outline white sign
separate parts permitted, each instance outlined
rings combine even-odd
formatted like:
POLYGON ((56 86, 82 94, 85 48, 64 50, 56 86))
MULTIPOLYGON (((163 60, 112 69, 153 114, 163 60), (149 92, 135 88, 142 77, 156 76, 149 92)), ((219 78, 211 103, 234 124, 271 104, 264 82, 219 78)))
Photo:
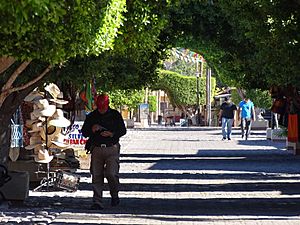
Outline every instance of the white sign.
POLYGON ((84 147, 85 144, 88 139, 82 136, 82 134, 81 130, 84 122, 82 121, 75 121, 71 128, 71 130, 68 136, 67 142, 73 147, 84 147))
POLYGON ((148 119, 149 111, 149 104, 144 103, 139 105, 140 111, 140 119, 148 119))

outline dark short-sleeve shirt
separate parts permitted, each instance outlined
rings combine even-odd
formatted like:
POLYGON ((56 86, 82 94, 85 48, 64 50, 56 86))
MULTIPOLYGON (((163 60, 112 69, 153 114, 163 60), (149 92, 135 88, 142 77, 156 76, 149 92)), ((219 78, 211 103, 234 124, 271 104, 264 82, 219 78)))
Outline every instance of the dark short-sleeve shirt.
POLYGON ((233 119, 234 117, 234 111, 238 109, 237 108, 236 105, 232 103, 228 103, 224 102, 224 104, 223 102, 220 109, 222 110, 222 117, 229 119, 233 119))

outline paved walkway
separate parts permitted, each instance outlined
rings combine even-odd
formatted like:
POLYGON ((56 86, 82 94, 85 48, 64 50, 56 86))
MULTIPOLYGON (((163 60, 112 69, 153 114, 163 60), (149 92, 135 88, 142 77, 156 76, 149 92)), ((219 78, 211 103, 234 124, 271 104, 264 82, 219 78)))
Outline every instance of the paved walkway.
POLYGON ((234 130, 232 141, 221 141, 221 135, 220 128, 183 129, 162 127, 142 130, 129 130, 127 135, 122 139, 121 175, 122 189, 120 193, 121 205, 113 208, 109 206, 110 199, 107 191, 104 193, 106 208, 100 212, 88 210, 91 203, 91 181, 88 171, 84 170, 77 171, 81 176, 79 190, 73 193, 61 191, 51 192, 30 192, 30 196, 22 206, 1 207, 0 224, 55 224, 59 225, 80 224, 177 224, 189 225, 193 224, 224 225, 228 224, 245 225, 269 225, 273 224, 288 225, 300 224, 300 158, 290 155, 285 149, 285 142, 273 142, 265 139, 265 132, 259 131, 254 131, 248 141, 241 140, 238 130, 234 130))

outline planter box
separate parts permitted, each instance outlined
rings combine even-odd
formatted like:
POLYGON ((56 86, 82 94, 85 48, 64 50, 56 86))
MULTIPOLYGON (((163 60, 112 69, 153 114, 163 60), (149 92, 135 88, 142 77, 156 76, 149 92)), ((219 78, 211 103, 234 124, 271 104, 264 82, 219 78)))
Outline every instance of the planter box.
POLYGON ((286 141, 287 137, 282 135, 283 130, 279 128, 280 129, 273 129, 271 132, 271 140, 276 141, 286 141))
POLYGON ((11 176, 11 180, 4 184, 0 189, 7 201, 8 200, 19 201, 23 201, 28 197, 29 191, 29 173, 25 171, 9 171, 7 174, 11 176))

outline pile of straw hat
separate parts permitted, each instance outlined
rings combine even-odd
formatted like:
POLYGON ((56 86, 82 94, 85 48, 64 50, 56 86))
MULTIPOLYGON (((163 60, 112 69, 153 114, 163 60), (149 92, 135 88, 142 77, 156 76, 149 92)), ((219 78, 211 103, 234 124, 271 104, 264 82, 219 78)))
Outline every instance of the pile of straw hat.
POLYGON ((35 90, 28 95, 25 99, 25 101, 33 103, 33 110, 30 114, 30 119, 26 119, 25 126, 29 129, 28 133, 30 134, 30 143, 24 148, 29 150, 33 149, 34 153, 34 158, 36 162, 41 163, 48 163, 53 159, 53 155, 49 154, 49 149, 54 148, 58 148, 63 149, 69 146, 64 141, 66 138, 61 132, 64 127, 70 126, 70 121, 64 117, 63 110, 59 108, 62 104, 67 104, 69 102, 62 99, 63 94, 55 83, 50 83, 44 87, 45 92, 35 90))

